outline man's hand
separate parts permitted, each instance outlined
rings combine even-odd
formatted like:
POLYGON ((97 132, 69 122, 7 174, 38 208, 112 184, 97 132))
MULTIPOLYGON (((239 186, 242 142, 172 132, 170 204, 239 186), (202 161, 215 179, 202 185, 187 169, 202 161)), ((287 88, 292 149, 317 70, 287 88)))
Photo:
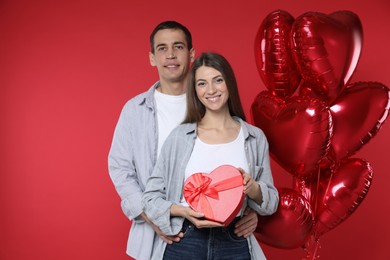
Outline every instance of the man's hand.
POLYGON ((168 236, 163 233, 160 229, 159 227, 152 223, 151 224, 152 228, 153 228, 157 235, 159 235, 163 240, 165 242, 169 244, 173 244, 173 242, 179 242, 180 240, 183 236, 183 232, 179 232, 179 234, 175 236, 168 236))
POLYGON ((244 212, 244 216, 235 224, 235 229, 234 231, 237 236, 243 236, 246 238, 255 231, 256 227, 257 227, 258 217, 257 213, 252 209, 248 207, 247 207, 244 212))
POLYGON ((179 242, 182 237, 183 237, 183 233, 181 232, 175 236, 168 236, 163 233, 160 228, 151 221, 144 212, 140 214, 148 224, 151 225, 151 226, 158 236, 165 242, 169 244, 171 244, 174 242, 179 242))

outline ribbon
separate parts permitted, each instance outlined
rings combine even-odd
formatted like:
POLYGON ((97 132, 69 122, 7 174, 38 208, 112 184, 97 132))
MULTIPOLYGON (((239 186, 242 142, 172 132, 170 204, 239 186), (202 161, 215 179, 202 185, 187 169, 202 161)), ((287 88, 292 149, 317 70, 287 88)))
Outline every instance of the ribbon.
POLYGON ((243 185, 243 180, 241 175, 234 176, 224 180, 222 180, 211 185, 210 184, 212 180, 211 178, 206 176, 201 173, 194 173, 190 178, 188 183, 184 187, 184 196, 189 204, 194 208, 202 212, 209 218, 213 219, 214 216, 208 197, 218 200, 219 198, 219 192, 234 188, 243 185))

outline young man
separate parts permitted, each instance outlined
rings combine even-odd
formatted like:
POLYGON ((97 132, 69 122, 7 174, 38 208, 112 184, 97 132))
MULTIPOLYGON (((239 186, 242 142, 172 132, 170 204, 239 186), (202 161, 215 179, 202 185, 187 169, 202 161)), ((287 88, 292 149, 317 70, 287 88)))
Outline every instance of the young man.
MULTIPOLYGON (((127 254, 138 260, 150 260, 154 241, 160 238, 169 243, 179 242, 184 234, 180 233, 176 236, 165 236, 159 228, 150 221, 144 213, 141 201, 147 179, 151 175, 162 145, 166 138, 173 128, 179 125, 185 117, 186 105, 185 91, 188 80, 189 70, 195 56, 195 51, 192 46, 192 35, 186 27, 174 21, 166 21, 159 24, 152 32, 150 38, 151 50, 149 54, 150 64, 156 67, 159 75, 159 80, 147 91, 138 95, 127 102, 123 108, 117 124, 108 158, 110 176, 121 199, 122 212, 132 221, 127 247, 127 254)), ((245 215, 236 225, 236 235, 248 237, 257 227, 257 213, 248 209, 245 215)))

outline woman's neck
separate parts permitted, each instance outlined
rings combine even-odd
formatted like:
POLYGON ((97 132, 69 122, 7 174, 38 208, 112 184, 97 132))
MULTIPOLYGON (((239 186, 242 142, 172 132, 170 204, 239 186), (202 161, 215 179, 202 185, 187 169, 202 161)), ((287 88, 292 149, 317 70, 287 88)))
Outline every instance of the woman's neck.
POLYGON ((240 123, 232 118, 230 114, 227 114, 215 116, 215 114, 212 115, 208 112, 197 125, 198 133, 198 137, 204 142, 210 144, 216 144, 227 143, 232 141, 236 139, 240 129, 240 123))
POLYGON ((238 123, 229 115, 230 116, 222 117, 203 117, 201 121, 198 124, 199 127, 206 129, 219 129, 221 130, 233 127, 238 123))

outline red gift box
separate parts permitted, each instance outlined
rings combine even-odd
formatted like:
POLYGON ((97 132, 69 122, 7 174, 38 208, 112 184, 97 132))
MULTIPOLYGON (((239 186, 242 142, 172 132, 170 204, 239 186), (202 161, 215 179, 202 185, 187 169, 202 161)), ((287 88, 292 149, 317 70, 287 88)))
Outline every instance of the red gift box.
POLYGON ((185 182, 183 190, 186 201, 193 210, 204 213, 205 218, 224 224, 224 226, 228 226, 232 220, 236 217, 242 206, 244 200, 243 185, 243 180, 242 175, 236 167, 229 165, 223 165, 218 167, 209 174, 203 173, 196 173, 191 175, 185 182))

